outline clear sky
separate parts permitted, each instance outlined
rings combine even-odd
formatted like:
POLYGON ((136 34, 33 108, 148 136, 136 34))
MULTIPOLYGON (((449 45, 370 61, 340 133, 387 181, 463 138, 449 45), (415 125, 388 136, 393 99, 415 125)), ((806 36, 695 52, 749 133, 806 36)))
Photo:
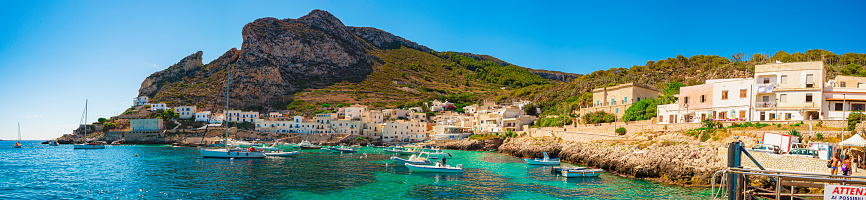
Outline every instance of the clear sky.
POLYGON ((50 139, 72 131, 79 123, 86 99, 89 99, 90 123, 100 117, 108 117, 129 107, 143 80, 152 73, 164 69, 196 51, 203 51, 207 63, 233 47, 241 48, 241 28, 247 23, 261 17, 298 18, 315 9, 328 10, 347 25, 379 28, 439 51, 457 51, 491 55, 520 66, 576 73, 585 73, 613 67, 627 67, 678 55, 690 56, 699 54, 728 56, 739 52, 748 53, 801 52, 816 48, 826 49, 839 54, 849 52, 864 53, 866 29, 866 3, 862 1, 726 1, 716 2, 694 1, 673 2, 623 1, 557 2, 529 3, 525 1, 180 1, 1 1, 0 6, 0 106, 0 140, 16 139, 16 122, 21 122, 23 139, 50 139))

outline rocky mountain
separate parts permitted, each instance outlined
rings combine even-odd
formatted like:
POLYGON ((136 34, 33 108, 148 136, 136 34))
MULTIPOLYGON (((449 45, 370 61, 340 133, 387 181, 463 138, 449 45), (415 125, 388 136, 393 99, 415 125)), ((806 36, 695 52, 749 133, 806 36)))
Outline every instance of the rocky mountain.
POLYGON ((155 102, 164 102, 176 105, 196 105, 202 107, 216 107, 224 103, 227 71, 231 67, 230 103, 233 108, 279 110, 287 106, 306 107, 331 102, 373 103, 378 106, 389 106, 444 95, 466 92, 477 92, 482 95, 497 93, 501 86, 523 86, 535 84, 546 84, 550 81, 570 81, 579 75, 530 69, 515 66, 492 57, 463 53, 439 52, 387 32, 375 28, 346 26, 337 18, 326 11, 315 10, 297 19, 261 18, 244 26, 242 32, 243 41, 241 49, 231 49, 215 60, 203 65, 201 52, 190 55, 166 69, 153 74, 144 80, 139 91, 140 95, 149 96, 155 102))

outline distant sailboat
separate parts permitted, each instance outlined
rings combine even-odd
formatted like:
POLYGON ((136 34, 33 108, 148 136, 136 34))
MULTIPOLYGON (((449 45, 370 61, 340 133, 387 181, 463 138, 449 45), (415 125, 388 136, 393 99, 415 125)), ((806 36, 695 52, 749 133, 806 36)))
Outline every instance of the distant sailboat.
POLYGON ((83 125, 84 124, 83 128, 84 134, 84 143, 80 144, 76 144, 74 145, 74 149, 103 149, 106 147, 102 144, 94 143, 89 143, 87 140, 87 124, 86 126, 87 118, 87 100, 86 100, 83 125))
POLYGON ((200 154, 205 158, 264 158, 265 156, 264 152, 258 151, 251 151, 243 149, 229 149, 228 128, 228 120, 229 100, 229 91, 230 77, 231 65, 230 65, 227 73, 226 106, 226 110, 224 114, 226 115, 225 122, 226 129, 225 136, 225 149, 201 149, 200 154))
POLYGON ((18 143, 17 141, 13 147, 14 148, 22 148, 21 141, 20 124, 19 122, 18 125, 18 143))

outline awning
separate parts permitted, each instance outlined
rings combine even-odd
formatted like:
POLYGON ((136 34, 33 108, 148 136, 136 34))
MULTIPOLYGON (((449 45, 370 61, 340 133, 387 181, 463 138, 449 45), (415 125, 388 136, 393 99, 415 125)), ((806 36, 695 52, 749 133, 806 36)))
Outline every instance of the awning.
POLYGON ((866 102, 866 99, 850 99, 834 98, 828 98, 824 100, 829 101, 862 101, 866 102))
POLYGON ((865 140, 858 134, 856 134, 851 137, 839 143, 839 145, 844 146, 864 147, 866 147, 866 140, 865 140))

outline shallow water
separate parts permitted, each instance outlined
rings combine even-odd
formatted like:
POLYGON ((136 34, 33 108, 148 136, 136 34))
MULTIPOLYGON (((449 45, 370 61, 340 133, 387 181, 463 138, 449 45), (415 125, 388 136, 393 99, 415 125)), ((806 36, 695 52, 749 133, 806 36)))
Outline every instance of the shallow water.
POLYGON ((364 147, 359 153, 344 154, 324 152, 317 150, 304 150, 296 157, 232 160, 200 157, 196 148, 144 145, 107 147, 101 150, 74 150, 71 145, 52 147, 25 140, 23 149, 12 149, 13 141, 0 141, 0 199, 30 199, 34 198, 61 199, 255 199, 554 199, 707 199, 710 189, 679 187, 620 177, 606 173, 597 178, 566 178, 550 174, 550 167, 525 165, 521 159, 498 153, 471 151, 447 151, 455 157, 448 159, 449 165, 464 164, 464 172, 455 174, 429 173, 412 173, 404 166, 396 165, 388 159, 392 155, 377 149, 364 147))

